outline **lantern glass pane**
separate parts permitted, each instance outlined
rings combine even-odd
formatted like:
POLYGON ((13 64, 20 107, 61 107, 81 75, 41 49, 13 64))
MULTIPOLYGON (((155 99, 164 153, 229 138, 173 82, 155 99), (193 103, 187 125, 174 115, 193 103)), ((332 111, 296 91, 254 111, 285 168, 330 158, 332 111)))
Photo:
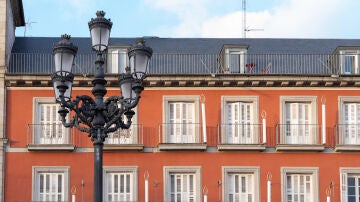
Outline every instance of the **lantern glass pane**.
POLYGON ((64 71, 71 72, 72 66, 74 61, 74 57, 75 57, 72 53, 68 52, 59 52, 54 55, 55 64, 55 70, 58 71, 64 71))
POLYGON ((132 97, 132 84, 129 80, 129 82, 123 82, 121 85, 121 93, 124 99, 131 99, 132 97))
POLYGON ((149 62, 149 58, 147 55, 143 54, 140 54, 138 51, 137 55, 132 55, 129 60, 130 60, 130 65, 131 73, 136 76, 137 79, 142 79, 143 76, 147 73, 147 69, 149 62))
POLYGON ((108 45, 109 38, 110 32, 110 30, 104 27, 99 26, 97 27, 93 27, 91 30, 92 47, 97 51, 102 51, 106 50, 106 49, 108 45))

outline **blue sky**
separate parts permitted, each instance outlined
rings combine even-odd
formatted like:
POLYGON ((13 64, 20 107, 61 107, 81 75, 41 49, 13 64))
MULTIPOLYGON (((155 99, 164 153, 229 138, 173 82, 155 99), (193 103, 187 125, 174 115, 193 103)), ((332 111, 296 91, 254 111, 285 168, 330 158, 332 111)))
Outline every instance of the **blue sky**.
MULTIPOLYGON (((238 38, 243 37, 242 24, 242 0, 59 0, 23 0, 24 11, 27 24, 26 31, 24 27, 17 28, 16 36, 32 36, 57 37, 65 33, 69 34, 74 37, 88 37, 89 33, 87 23, 95 14, 97 10, 104 10, 113 23, 111 37, 136 37, 147 36, 170 37, 202 37, 225 38, 238 38)), ((360 38, 360 9, 360 0, 246 0, 246 26, 250 31, 246 32, 246 37, 252 38, 360 38)))

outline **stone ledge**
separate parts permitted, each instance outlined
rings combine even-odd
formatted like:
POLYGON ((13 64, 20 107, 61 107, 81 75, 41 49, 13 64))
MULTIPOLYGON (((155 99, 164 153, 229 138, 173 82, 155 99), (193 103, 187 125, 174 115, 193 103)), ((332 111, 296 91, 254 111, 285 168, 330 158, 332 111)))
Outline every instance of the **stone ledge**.
POLYGON ((27 145, 28 151, 64 151, 71 152, 75 150, 75 145, 71 144, 29 144, 27 145))
POLYGON ((311 152, 320 152, 325 150, 325 146, 324 145, 314 144, 280 144, 276 145, 276 151, 287 151, 302 152, 306 151, 311 152))
POLYGON ((216 146, 219 151, 265 151, 266 147, 265 145, 261 144, 221 144, 216 146))
POLYGON ((144 149, 144 145, 142 144, 104 144, 103 150, 106 151, 129 151, 133 150, 134 151, 142 151, 144 149))
POLYGON ((174 150, 172 151, 178 150, 197 151, 205 151, 207 147, 207 145, 202 143, 162 143, 158 145, 158 149, 161 151, 165 151, 174 150))

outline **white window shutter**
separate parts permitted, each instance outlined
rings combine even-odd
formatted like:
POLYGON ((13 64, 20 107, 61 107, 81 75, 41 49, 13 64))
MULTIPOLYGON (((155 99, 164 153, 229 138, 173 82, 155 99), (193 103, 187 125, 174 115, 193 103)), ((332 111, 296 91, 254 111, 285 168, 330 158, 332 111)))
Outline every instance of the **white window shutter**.
POLYGON ((168 114, 169 124, 168 128, 169 140, 170 143, 193 143, 195 140, 195 103, 191 102, 170 102, 168 105, 169 110, 168 114))

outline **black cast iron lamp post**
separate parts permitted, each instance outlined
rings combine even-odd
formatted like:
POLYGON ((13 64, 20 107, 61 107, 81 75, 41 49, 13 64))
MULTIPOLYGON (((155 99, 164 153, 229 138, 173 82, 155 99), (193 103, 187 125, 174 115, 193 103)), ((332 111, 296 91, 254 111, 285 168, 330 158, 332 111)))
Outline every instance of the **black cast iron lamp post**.
POLYGON ((119 75, 119 80, 121 96, 111 96, 104 100, 107 91, 105 87, 106 82, 104 72, 104 54, 107 50, 112 22, 108 19, 104 18, 105 14, 103 11, 98 11, 95 17, 88 23, 91 35, 92 43, 92 49, 97 53, 97 58, 95 62, 96 68, 92 82, 93 86, 92 92, 93 97, 86 95, 79 95, 73 100, 71 100, 72 83, 74 79, 74 75, 71 71, 78 48, 71 43, 69 35, 62 35, 61 41, 54 46, 53 51, 55 59, 55 73, 51 75, 56 101, 61 106, 58 112, 62 118, 62 122, 65 127, 75 127, 79 130, 87 133, 94 145, 94 202, 103 202, 103 172, 102 167, 103 145, 108 133, 114 132, 119 129, 128 129, 131 125, 131 119, 135 113, 132 109, 137 106, 143 89, 142 82, 145 77, 150 59, 152 55, 152 49, 145 46, 143 40, 138 40, 136 45, 130 48, 128 52, 130 66, 125 73, 119 75), (72 116, 68 121, 67 118, 70 111, 74 111, 70 115, 72 116), (125 115, 127 119, 126 123, 123 119, 125 115))

